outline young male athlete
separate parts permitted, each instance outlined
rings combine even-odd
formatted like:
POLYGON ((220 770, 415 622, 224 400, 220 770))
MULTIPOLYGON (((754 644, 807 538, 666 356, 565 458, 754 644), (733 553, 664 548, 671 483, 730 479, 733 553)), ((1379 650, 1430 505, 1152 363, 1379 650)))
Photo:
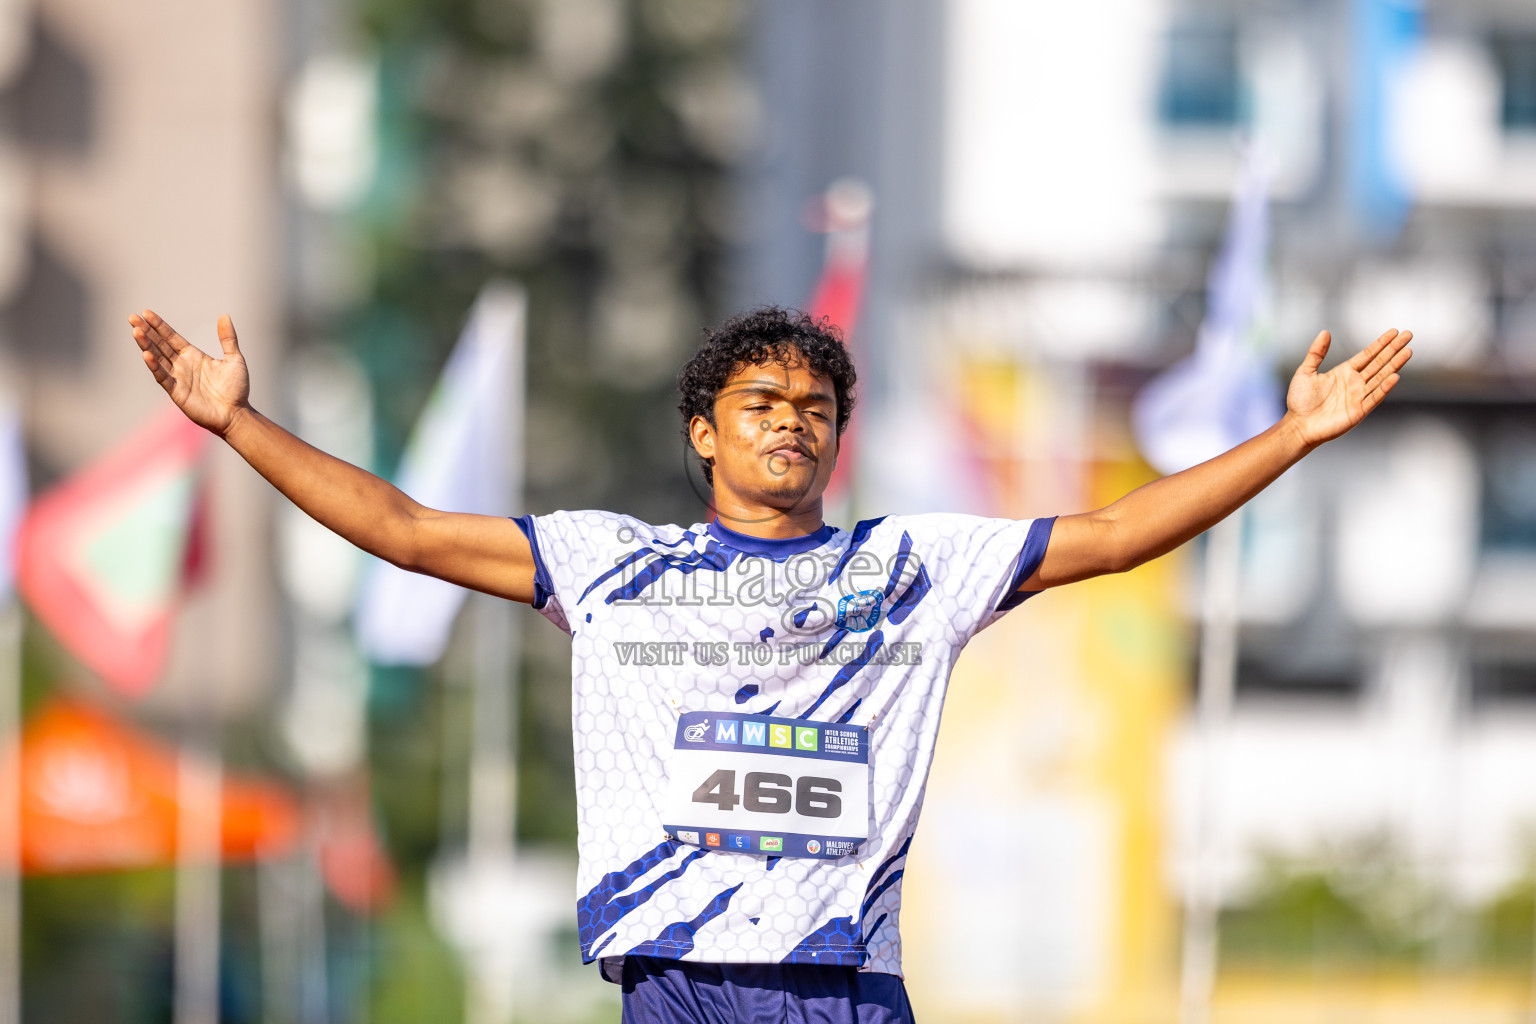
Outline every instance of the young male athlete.
POLYGON ((902 980, 898 921, 904 864, 917 823, 948 679, 959 652, 975 633, 1037 591, 1140 565, 1179 546, 1231 513, 1316 446, 1348 431, 1384 399, 1411 355, 1408 333, 1389 331, 1345 363, 1320 374, 1330 335, 1320 333, 1290 383, 1286 415, 1266 432, 1211 461, 1147 485, 1101 510, 1025 522, 938 513, 865 520, 847 532, 822 522, 822 499, 853 407, 855 371, 837 335, 803 315, 768 307, 736 317, 712 333, 679 378, 687 436, 712 482, 715 521, 683 528, 595 510, 506 519, 426 509, 387 482, 305 444, 248 405, 248 373, 229 317, 218 322, 223 359, 210 358, 148 310, 129 319, 146 366, 187 417, 221 437, 298 507, 361 548, 402 567, 533 606, 572 635, 574 736, 579 825, 578 922, 583 955, 624 986, 624 1021, 910 1021, 902 980))

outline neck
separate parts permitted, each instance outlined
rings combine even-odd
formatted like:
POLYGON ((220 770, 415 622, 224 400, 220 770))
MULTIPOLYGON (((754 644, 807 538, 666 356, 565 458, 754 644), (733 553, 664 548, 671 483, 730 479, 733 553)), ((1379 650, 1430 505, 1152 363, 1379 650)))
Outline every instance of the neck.
POLYGON ((742 499, 717 487, 712 507, 720 524, 728 529, 750 536, 767 539, 783 539, 807 536, 819 530, 823 524, 821 499, 784 509, 742 499))

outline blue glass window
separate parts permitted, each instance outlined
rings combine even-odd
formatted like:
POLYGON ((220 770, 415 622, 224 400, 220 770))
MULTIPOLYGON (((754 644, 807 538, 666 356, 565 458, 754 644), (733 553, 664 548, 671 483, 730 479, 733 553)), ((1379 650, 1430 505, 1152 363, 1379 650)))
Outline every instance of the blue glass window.
POLYGON ((1536 35, 1511 35, 1495 38, 1494 49, 1499 68, 1502 89, 1501 118, 1505 130, 1536 130, 1536 35))
POLYGON ((1159 91, 1159 116, 1165 124, 1176 127, 1232 127, 1237 125, 1241 114, 1241 84, 1238 37, 1235 26, 1229 23, 1190 19, 1177 22, 1169 33, 1159 91))
POLYGON ((1536 549, 1536 416, 1508 416, 1490 431, 1484 450, 1482 517, 1482 546, 1491 549, 1536 549))

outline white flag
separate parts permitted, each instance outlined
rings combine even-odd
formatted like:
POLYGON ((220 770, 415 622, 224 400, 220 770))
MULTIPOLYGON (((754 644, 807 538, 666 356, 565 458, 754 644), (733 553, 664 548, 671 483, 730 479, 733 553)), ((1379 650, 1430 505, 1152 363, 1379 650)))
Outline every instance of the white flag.
MULTIPOLYGON (((503 284, 487 286, 474 306, 466 326, 412 434, 395 483, 423 506, 445 511, 508 516, 522 477, 522 381, 526 300, 523 291, 503 284)), ((446 647, 452 623, 467 593, 463 588, 426 576, 410 573, 378 560, 369 565, 360 590, 355 619, 359 645, 368 658, 380 664, 428 664, 437 661, 446 647)))
POLYGON ((1137 442, 1145 457, 1160 473, 1171 474, 1208 460, 1253 437, 1275 423, 1284 410, 1279 389, 1267 364, 1247 342, 1264 286, 1269 233, 1267 179, 1258 156, 1251 154, 1234 200, 1223 248, 1209 275, 1207 309, 1194 353, 1147 384, 1134 401, 1133 420, 1137 442))

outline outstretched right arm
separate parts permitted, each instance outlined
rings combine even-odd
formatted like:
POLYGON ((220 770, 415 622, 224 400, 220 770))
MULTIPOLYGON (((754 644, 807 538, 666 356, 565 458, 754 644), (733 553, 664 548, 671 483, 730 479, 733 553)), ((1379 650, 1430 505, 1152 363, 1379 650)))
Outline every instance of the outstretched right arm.
POLYGON ((221 317, 217 326, 224 357, 216 360, 189 343, 151 310, 128 318, 145 363, 166 392, 190 419, 221 437, 259 473, 312 518, 364 550, 398 566, 501 597, 531 604, 534 598, 534 565, 530 545, 516 524, 507 518, 430 510, 381 478, 318 450, 277 425, 249 406, 249 377, 230 317, 221 317))

